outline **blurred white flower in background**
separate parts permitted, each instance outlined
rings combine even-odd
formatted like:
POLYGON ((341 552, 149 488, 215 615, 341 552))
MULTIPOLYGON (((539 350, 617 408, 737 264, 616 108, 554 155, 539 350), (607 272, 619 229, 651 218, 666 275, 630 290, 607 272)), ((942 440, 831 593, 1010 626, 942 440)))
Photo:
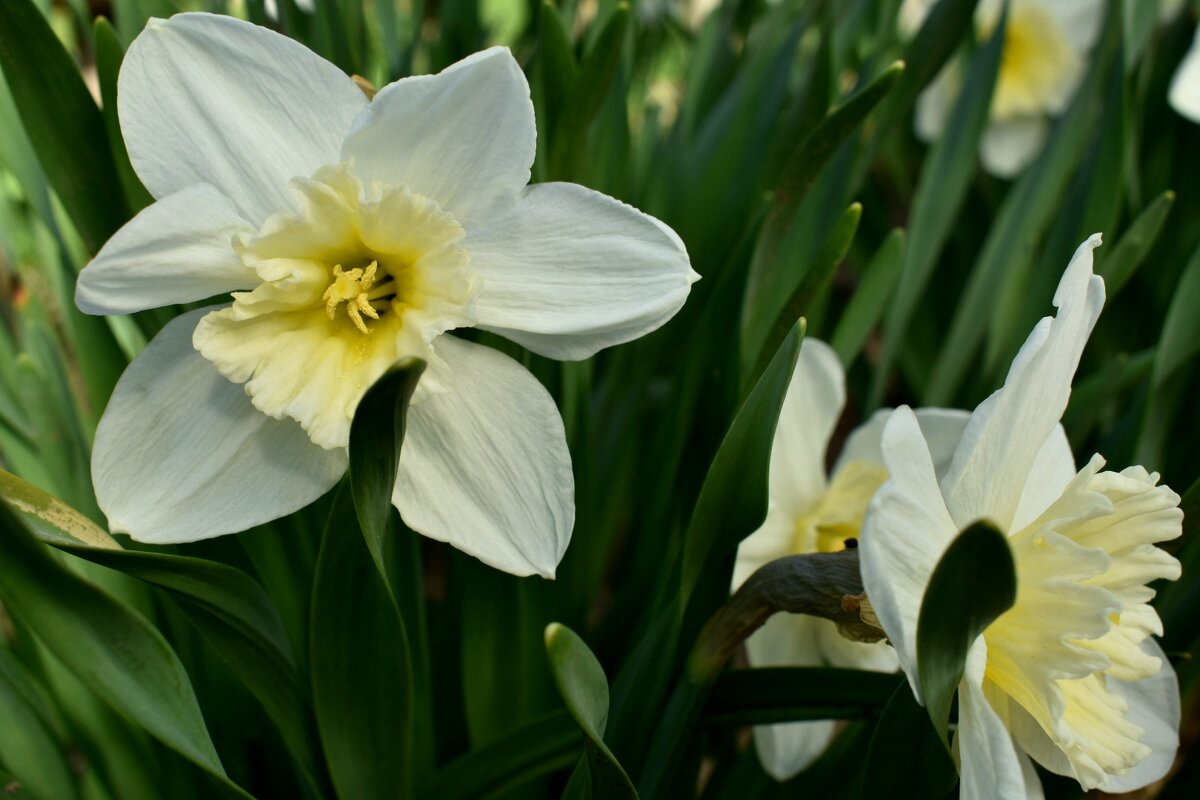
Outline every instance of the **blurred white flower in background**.
POLYGON ((1174 74, 1170 87, 1168 97, 1171 106, 1181 115, 1194 122, 1200 123, 1200 27, 1198 27, 1191 46, 1174 74))
MULTIPOLYGON (((278 0, 264 0, 264 11, 272 20, 278 20, 278 0)), ((294 0, 296 6, 300 10, 306 13, 313 13, 315 7, 314 0, 294 0)))
POLYGON ((1168 772, 1178 747, 1179 689, 1175 674, 1151 634, 1162 634, 1161 620, 1150 604, 1153 580, 1179 578, 1180 562, 1154 545, 1182 534, 1178 496, 1142 467, 1103 472, 1104 460, 1097 454, 1078 472, 1060 423, 1080 356, 1104 302, 1104 281, 1092 273, 1092 249, 1101 243, 1098 234, 1080 246, 1062 278, 1054 298, 1058 313, 1039 322, 1014 360, 1004 385, 973 412, 947 468, 937 464, 940 448, 923 432, 911 410, 901 407, 886 421, 881 457, 891 476, 870 502, 860 543, 864 587, 917 697, 921 698, 916 648, 917 621, 924 593, 937 561, 961 529, 983 518, 1007 535, 1017 572, 1017 601, 972 644, 958 691, 958 721, 955 746, 959 759, 962 798, 1022 798, 1042 795, 1030 758, 1052 772, 1075 778, 1084 789, 1120 793, 1148 785, 1168 772))
POLYGON ((147 542, 185 542, 240 531, 295 511, 327 492, 344 472, 350 421, 365 391, 397 360, 415 356, 429 363, 412 401, 393 500, 408 526, 511 573, 552 575, 571 537, 575 487, 561 419, 550 394, 523 366, 497 351, 444 333, 455 328, 484 327, 551 359, 579 359, 655 330, 681 307, 695 278, 681 240, 662 223, 605 195, 566 182, 527 186, 535 149, 535 118, 526 79, 507 48, 479 52, 437 74, 401 79, 368 99, 348 76, 295 41, 239 20, 202 13, 150 21, 125 56, 119 79, 119 119, 134 168, 156 200, 113 236, 78 279, 77 304, 87 313, 116 314, 198 301, 233 291, 233 302, 187 312, 167 325, 121 377, 97 430, 92 465, 97 498, 113 529, 147 542))
MULTIPOLYGON (((1044 142, 1050 127, 1050 119, 1064 111, 1082 80, 1089 54, 1101 29, 1105 8, 1104 0, 1013 0, 1010 6, 1000 70, 992 99, 989 121, 981 143, 981 160, 986 171, 1000 177, 1013 177, 1032 161, 1044 142)), ((960 59, 951 62, 917 100, 916 131, 921 140, 934 141, 942 135, 961 88, 963 66, 960 59)), ((900 9, 898 26, 909 37, 917 31, 936 0, 905 0, 900 9)), ((997 24, 1002 7, 1002 0, 982 0, 976 11, 975 25, 978 39, 986 39, 997 24)))
MULTIPOLYGON (((849 435, 830 475, 826 475, 827 448, 845 403, 845 375, 834 351, 822 341, 806 337, 788 389, 773 442, 769 475, 769 512, 762 526, 739 545, 732 586, 734 590, 762 565, 788 555, 842 550, 847 539, 857 538, 870 499, 887 477, 880 450, 881 433, 890 411, 880 411, 849 435)), ((884 642, 870 644, 851 641, 839 634, 833 621, 806 615, 776 614, 746 641, 748 658, 752 666, 827 666, 890 672, 899 668, 895 651, 884 642)), ((781 782, 800 772, 822 753, 837 731, 838 722, 816 721, 757 726, 753 730, 759 758, 767 773, 781 782)), ((916 414, 935 451, 948 461, 968 418, 967 412, 925 408, 916 414)))

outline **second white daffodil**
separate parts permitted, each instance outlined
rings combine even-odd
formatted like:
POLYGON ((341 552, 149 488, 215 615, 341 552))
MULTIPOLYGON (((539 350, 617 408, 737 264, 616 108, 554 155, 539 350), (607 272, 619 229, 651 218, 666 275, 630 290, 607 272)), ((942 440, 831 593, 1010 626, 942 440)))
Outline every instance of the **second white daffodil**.
POLYGON ((1005 533, 1016 564, 1016 605, 993 622, 972 645, 958 692, 957 744, 962 798, 1022 798, 1041 795, 1031 758, 1047 770, 1076 779, 1084 789, 1123 792, 1145 786, 1166 774, 1178 747, 1179 691, 1174 673, 1152 636, 1162 632, 1149 583, 1179 577, 1179 563, 1155 544, 1181 535, 1179 497, 1140 466, 1108 472, 1100 455, 1078 470, 1059 420, 1066 408, 1073 374, 1104 301, 1104 281, 1092 273, 1092 250, 1101 243, 1098 234, 1079 247, 1053 297, 1058 315, 1041 320, 1020 350, 1002 387, 974 410, 948 465, 940 466, 936 450, 909 409, 902 407, 891 415, 882 434, 882 459, 891 477, 873 497, 864 522, 860 546, 864 588, 919 699, 921 665, 916 659, 917 621, 925 589, 939 557, 961 529, 984 518, 1005 533))
MULTIPOLYGON (((769 511, 763 525, 739 545, 733 581, 734 590, 766 562, 791 555, 841 550, 858 535, 870 498, 888 476, 880 451, 880 436, 890 411, 880 411, 849 436, 831 473, 826 475, 827 450, 845 403, 845 375, 835 352, 821 340, 804 339, 773 439, 769 476, 769 511)), ((852 641, 839 634, 834 622, 814 616, 777 614, 746 641, 748 659, 752 666, 827 666, 890 672, 898 667, 894 651, 884 643, 867 644, 852 641)), ((816 721, 754 727, 755 744, 764 769, 779 781, 799 773, 823 752, 837 730, 835 721, 816 721)), ((948 460, 969 416, 964 411, 922 409, 916 415, 939 460, 948 460)))
POLYGON ((344 473, 350 421, 363 394, 392 364, 407 356, 429 364, 413 399, 393 500, 409 526, 514 574, 552 575, 570 539, 574 516, 573 477, 561 419, 549 394, 531 374, 506 355, 446 333, 471 326, 493 331, 552 359, 578 359, 656 329, 680 308, 696 278, 681 240, 661 222, 602 194, 565 182, 527 186, 535 149, 534 114, 526 79, 507 48, 477 53, 438 74, 401 79, 368 98, 348 76, 295 41, 227 16, 184 14, 150 23, 125 56, 119 79, 119 120, 134 168, 156 200, 115 235, 80 276, 76 302, 90 314, 122 314, 234 292, 232 303, 188 312, 167 325, 124 374, 98 427, 92 464, 97 496, 113 530, 150 542, 182 542, 236 532, 295 511, 325 493, 344 473))

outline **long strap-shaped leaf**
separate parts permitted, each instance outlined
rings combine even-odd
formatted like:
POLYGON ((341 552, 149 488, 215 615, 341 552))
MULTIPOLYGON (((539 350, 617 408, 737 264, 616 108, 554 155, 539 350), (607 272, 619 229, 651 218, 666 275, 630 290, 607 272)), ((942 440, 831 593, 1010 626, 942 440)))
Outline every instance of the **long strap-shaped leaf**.
POLYGON ((0 561, 0 600, 82 683, 179 754, 203 769, 227 797, 251 797, 228 779, 209 736, 196 696, 184 667, 167 642, 155 628, 132 609, 55 562, 8 504, 0 501, 0 543, 5 555, 0 561))
POLYGON ((319 757, 311 708, 282 624, 263 589, 252 578, 234 567, 212 561, 169 554, 126 550, 82 514, 10 473, 0 470, 0 496, 9 503, 38 540, 79 557, 125 573, 166 590, 193 624, 225 660, 278 726, 284 742, 314 788, 326 785, 319 757))

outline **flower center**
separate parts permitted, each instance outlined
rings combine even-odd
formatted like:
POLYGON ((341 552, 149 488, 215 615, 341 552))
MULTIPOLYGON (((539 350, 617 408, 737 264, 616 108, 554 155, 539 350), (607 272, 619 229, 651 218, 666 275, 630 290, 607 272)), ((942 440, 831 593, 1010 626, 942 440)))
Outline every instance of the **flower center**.
POLYGON ((333 280, 323 295, 326 313, 330 320, 335 320, 339 305, 345 302, 347 315, 360 332, 368 335, 371 331, 364 322, 363 315, 375 321, 380 319, 379 314, 387 310, 396 295, 396 282, 388 275, 377 287, 378 260, 373 260, 364 268, 354 268, 346 272, 341 265, 334 265, 333 280))
POLYGON ((834 475, 828 488, 814 508, 796 520, 793 547, 794 553, 833 552, 845 549, 847 540, 858 538, 869 501, 875 492, 887 480, 887 471, 884 467, 861 460, 853 460, 843 465, 834 475))
POLYGON ((244 385, 256 408, 275 418, 289 417, 299 422, 314 442, 329 449, 346 446, 352 414, 364 393, 395 361, 408 356, 438 362, 431 343, 441 332, 475 323, 469 307, 479 284, 469 271, 462 226, 433 201, 402 186, 365 185, 354 176, 348 163, 319 170, 312 178, 293 181, 298 208, 269 218, 257 235, 242 237, 233 245, 243 261, 262 281, 253 291, 234 293, 232 306, 206 315, 198 325, 192 343, 227 379, 244 385))
MULTIPOLYGON (((1080 69, 1080 60, 1053 16, 1041 7, 1028 3, 1015 3, 1010 8, 1000 68, 991 108, 993 118, 1003 120, 1018 116, 1058 111, 1057 105, 1065 101, 1080 69)), ((995 17, 980 27, 981 35, 987 36, 996 23, 995 17)))

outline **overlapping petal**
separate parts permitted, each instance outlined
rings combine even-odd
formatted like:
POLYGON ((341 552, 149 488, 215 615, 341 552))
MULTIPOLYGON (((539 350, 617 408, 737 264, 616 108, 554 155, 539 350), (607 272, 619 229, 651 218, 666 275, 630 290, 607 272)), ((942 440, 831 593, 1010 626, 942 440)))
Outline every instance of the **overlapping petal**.
POLYGON ((150 205, 114 234, 79 276, 75 300, 80 309, 89 314, 126 314, 150 308, 195 301, 258 284, 258 278, 235 253, 232 245, 235 235, 251 230, 229 199, 209 184, 193 184, 150 205))
POLYGON ((845 402, 845 378, 840 362, 831 347, 817 339, 805 339, 786 393, 773 441, 769 471, 769 496, 773 505, 795 518, 809 511, 826 491, 826 458, 829 442, 845 402))
POLYGON ((140 541, 159 543, 191 541, 240 531, 299 510, 327 492, 346 470, 345 451, 326 451, 313 444, 297 423, 272 419, 255 409, 241 386, 229 382, 191 346, 192 333, 205 308, 180 316, 167 325, 123 374, 97 430, 91 466, 97 497, 113 531, 128 533, 140 541))
MULTIPOLYGON (((960 798, 990 798, 996 800, 1025 800, 1028 796, 1026 766, 1003 722, 993 709, 982 689, 987 656, 986 644, 979 640, 969 651, 963 680, 959 685, 959 720, 955 743, 960 756, 960 798)), ((1032 775, 1034 786, 1038 785, 1036 775, 1032 775)))
MULTIPOLYGON (((914 412, 922 433, 926 440, 936 473, 942 475, 948 466, 970 416, 969 412, 957 409, 921 408, 914 412)), ((881 409, 873 414, 869 420, 854 430, 847 439, 834 467, 833 474, 837 473, 847 464, 854 461, 863 461, 874 464, 883 464, 882 442, 883 432, 893 409, 881 409)))
POLYGON ((393 501, 407 524, 419 533, 447 542, 496 568, 518 575, 538 574, 551 578, 568 544, 574 520, 574 483, 562 420, 550 395, 528 371, 500 352, 445 335, 435 341, 435 352, 446 365, 436 373, 437 390, 421 390, 410 408, 393 501))
POLYGON ((921 697, 916 667, 916 628, 924 592, 935 565, 959 530, 950 516, 939 489, 933 462, 915 415, 908 407, 902 406, 893 412, 884 430, 882 448, 884 461, 890 477, 871 500, 860 541, 860 556, 864 587, 917 697, 921 697))
POLYGON ((154 197, 163 198, 196 183, 210 183, 227 196, 246 220, 257 226, 270 214, 289 208, 288 180, 310 174, 320 166, 338 162, 341 143, 367 99, 347 75, 294 40, 233 18, 202 13, 175 14, 169 21, 153 19, 131 45, 120 70, 118 108, 122 132, 135 170, 154 197))
POLYGON ((467 57, 437 74, 404 78, 382 88, 356 121, 341 150, 342 159, 352 159, 359 174, 389 185, 405 185, 434 200, 469 230, 509 206, 528 181, 535 153, 536 130, 528 83, 508 48, 495 47, 467 57))
POLYGON ((1098 233, 1079 246, 1060 282, 1054 298, 1057 316, 1045 318, 1037 325, 1016 356, 1003 386, 973 412, 946 476, 941 481, 945 504, 959 529, 980 518, 987 518, 1009 531, 1031 472, 1048 437, 1059 423, 1070 394, 1070 386, 1082 352, 1104 302, 1104 281, 1092 273, 1092 250, 1101 243, 1098 233))
POLYGON ((550 358, 575 360, 586 358, 605 347, 629 341, 659 328, 679 310, 698 276, 692 271, 685 247, 673 231, 655 219, 606 195, 567 182, 530 185, 510 207, 477 227, 468 227, 465 247, 471 252, 471 268, 484 282, 474 306, 481 325, 550 358))

